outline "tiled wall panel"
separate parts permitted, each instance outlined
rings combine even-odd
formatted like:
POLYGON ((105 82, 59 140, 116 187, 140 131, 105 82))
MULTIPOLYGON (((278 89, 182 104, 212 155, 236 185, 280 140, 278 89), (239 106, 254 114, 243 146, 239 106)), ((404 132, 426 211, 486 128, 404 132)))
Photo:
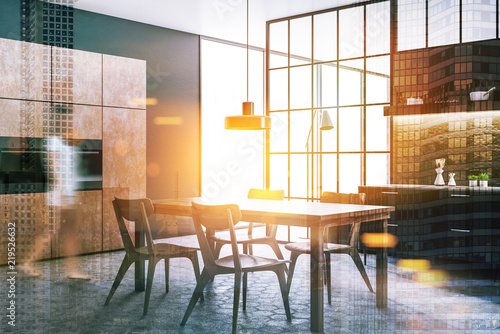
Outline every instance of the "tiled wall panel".
POLYGON ((103 250, 122 248, 123 246, 111 202, 114 196, 126 198, 137 198, 146 196, 146 110, 141 110, 114 108, 103 108, 103 194, 104 202, 103 207, 104 211, 103 230, 104 239, 103 244, 103 250))
POLYGON ((58 231, 55 233, 52 244, 52 257, 68 256, 77 254, 97 252, 102 250, 102 191, 85 191, 75 192, 71 203, 66 203, 60 210, 60 222, 58 231))
POLYGON ((54 47, 52 50, 52 100, 59 102, 78 103, 83 104, 98 105, 102 105, 102 54, 88 52, 54 47))
POLYGON ((50 76, 50 47, 38 44, 21 42, 7 39, 0 39, 0 79, 0 97, 20 99, 28 99, 50 101, 50 88, 49 84, 50 76))
POLYGON ((107 55, 103 55, 103 105, 107 106, 131 108, 138 108, 145 109, 146 81, 146 61, 122 57, 107 55))
MULTIPOLYGON (((19 138, 42 138, 57 137, 63 139, 85 139, 102 140, 103 154, 103 190, 73 191, 60 187, 49 177, 46 193, 0 195, 0 217, 2 217, 0 246, 5 249, 8 223, 15 222, 17 230, 16 240, 18 244, 16 260, 20 262, 121 248, 123 247, 111 202, 114 196, 125 198, 146 197, 146 112, 144 103, 146 96, 146 65, 145 61, 40 45, 10 40, 0 39, 0 132, 0 136, 19 138), (103 105, 114 107, 103 109, 103 105)), ((50 157, 56 153, 48 155, 47 167, 60 165, 62 159, 50 157)), ((0 254, 0 264, 7 263, 7 252, 0 254)))

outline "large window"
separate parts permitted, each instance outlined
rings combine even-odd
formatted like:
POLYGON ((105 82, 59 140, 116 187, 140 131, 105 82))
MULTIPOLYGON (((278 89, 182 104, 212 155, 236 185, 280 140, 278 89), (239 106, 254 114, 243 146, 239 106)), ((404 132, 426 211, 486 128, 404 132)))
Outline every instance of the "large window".
MULTIPOLYGON (((263 188, 264 174, 263 131, 232 131, 224 129, 224 117, 234 115, 240 115, 242 111, 242 102, 246 101, 246 47, 202 39, 201 44, 201 53, 202 111, 201 115, 202 135, 202 196, 208 198, 234 199, 236 197, 246 197, 249 188, 263 188)), ((264 51, 251 49, 249 53, 249 100, 255 103, 255 114, 264 114, 264 51)))
POLYGON ((289 199, 318 199, 323 191, 346 192, 356 192, 359 185, 387 184, 389 179, 390 144, 389 135, 389 118, 384 116, 383 109, 390 102, 390 13, 389 0, 366 5, 357 5, 268 22, 267 103, 267 111, 273 121, 270 137, 267 168, 270 189, 284 189, 289 199), (320 131, 321 119, 328 112, 335 128, 328 131, 320 131))
POLYGON ((497 13, 498 9, 497 0, 397 0, 398 51, 477 41, 497 38, 499 25, 497 13))

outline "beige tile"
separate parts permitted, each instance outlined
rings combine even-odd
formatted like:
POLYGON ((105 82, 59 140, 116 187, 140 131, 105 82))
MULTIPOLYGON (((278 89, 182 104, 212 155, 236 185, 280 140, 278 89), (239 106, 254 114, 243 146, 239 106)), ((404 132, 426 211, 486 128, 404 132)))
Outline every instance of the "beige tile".
POLYGON ((146 61, 107 55, 103 55, 103 105, 106 106, 134 108, 145 108, 146 88, 146 61))
MULTIPOLYGON (((129 193, 129 189, 125 187, 117 187, 115 188, 103 188, 103 251, 123 249, 124 247, 118 226, 112 202, 114 197, 123 198, 132 198, 129 193)), ((133 241, 134 239, 134 235, 135 227, 133 223, 126 222, 133 241)))
POLYGON ((103 236, 103 250, 115 249, 123 247, 118 230, 113 208, 111 202, 114 196, 125 198, 140 198, 146 196, 146 111, 115 108, 103 108, 103 236))
POLYGON ((17 137, 21 136, 21 102, 18 100, 14 100, 0 99, 0 136, 11 137, 17 137))
POLYGON ((71 106, 73 111, 73 122, 71 126, 75 138, 80 139, 102 139, 102 107, 95 106, 79 105, 76 104, 71 106))
POLYGON ((58 257, 97 252, 102 251, 102 191, 88 191, 74 192, 73 201, 62 205, 60 209, 60 221, 52 243, 52 257, 58 257))
POLYGON ((0 39, 0 79, 0 97, 40 100, 46 101, 50 100, 50 47, 33 43, 29 43, 5 39, 0 39))
POLYGON ((93 53, 84 51, 53 47, 52 52, 52 66, 53 71, 52 82, 52 89, 53 101, 61 102, 76 103, 95 105, 102 105, 102 54, 93 53))
MULTIPOLYGON (((0 229, 0 247, 5 250, 8 244, 7 233, 8 222, 15 224, 16 230, 15 240, 16 244, 15 251, 15 255, 16 263, 21 263, 27 261, 31 261, 49 258, 51 257, 51 249, 50 244, 52 235, 48 217, 49 208, 46 201, 45 194, 38 193, 36 194, 28 194, 0 195, 0 217, 2 217, 2 223, 0 229)), ((0 252, 0 264, 5 264, 7 261, 7 252, 0 252)))

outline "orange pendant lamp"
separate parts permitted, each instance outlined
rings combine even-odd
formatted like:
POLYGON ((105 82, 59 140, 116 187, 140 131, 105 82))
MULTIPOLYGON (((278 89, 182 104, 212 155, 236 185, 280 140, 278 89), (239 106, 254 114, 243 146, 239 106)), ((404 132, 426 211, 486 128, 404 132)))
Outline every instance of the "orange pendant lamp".
POLYGON ((249 22, 248 18, 249 14, 248 7, 248 0, 247 1, 247 41, 246 45, 247 57, 247 102, 243 102, 242 111, 242 115, 232 116, 227 116, 225 119, 225 129, 232 130, 267 130, 271 128, 271 118, 268 116, 254 115, 254 103, 249 101, 249 41, 248 37, 249 33, 249 22))

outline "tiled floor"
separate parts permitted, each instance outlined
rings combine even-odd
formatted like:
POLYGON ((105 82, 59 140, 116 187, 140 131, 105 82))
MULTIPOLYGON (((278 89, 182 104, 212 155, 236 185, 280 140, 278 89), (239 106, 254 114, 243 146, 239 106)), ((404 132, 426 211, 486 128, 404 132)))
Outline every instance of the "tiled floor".
MULTIPOLYGON (((171 259, 170 292, 165 295, 163 261, 157 266, 148 316, 142 317, 144 292, 134 292, 133 270, 130 269, 108 306, 103 305, 123 256, 123 251, 83 256, 78 258, 83 272, 91 276, 91 281, 66 279, 67 259, 62 259, 39 262, 34 265, 43 275, 39 277, 30 277, 20 272, 17 277, 16 294, 16 328, 8 326, 6 317, 2 316, 0 332, 35 333, 231 333, 233 276, 218 276, 207 288, 204 302, 196 306, 185 327, 179 325, 195 285, 191 263, 185 259, 171 259)), ((440 287, 433 287, 413 281, 409 275, 399 272, 393 263, 389 263, 389 300, 387 309, 382 310, 375 307, 375 294, 369 292, 355 266, 347 255, 332 256, 333 280, 333 298, 332 305, 325 304, 325 333, 500 333, 500 282, 492 280, 451 279, 440 287)), ((308 279, 309 257, 300 255, 290 294, 292 322, 287 323, 277 279, 273 273, 250 274, 247 311, 243 312, 240 304, 239 333, 309 333, 309 286, 308 279)), ((369 255, 367 271, 375 287, 375 258, 369 255)), ((3 311, 7 304, 7 282, 2 278, 1 290, 4 294, 2 306, 3 311)), ((269 249, 256 247, 255 253, 265 254, 269 249)), ((228 252, 230 248, 226 246, 222 252, 228 252)))

